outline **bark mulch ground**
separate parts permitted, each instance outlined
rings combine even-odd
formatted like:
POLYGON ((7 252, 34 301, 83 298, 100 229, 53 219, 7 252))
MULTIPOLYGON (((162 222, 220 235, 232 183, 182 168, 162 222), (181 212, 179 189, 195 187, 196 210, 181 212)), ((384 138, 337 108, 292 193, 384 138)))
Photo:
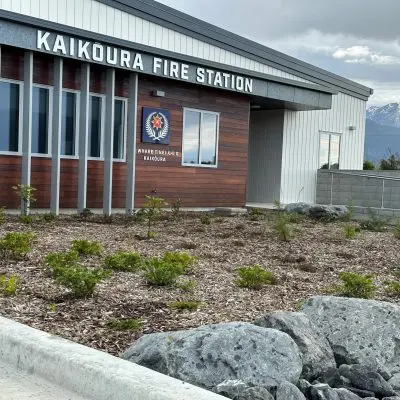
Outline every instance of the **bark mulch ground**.
POLYGON ((63 217, 54 222, 35 221, 30 225, 20 223, 16 217, 8 217, 0 227, 0 238, 9 231, 34 232, 37 236, 32 250, 23 261, 0 260, 0 274, 19 277, 17 296, 7 297, 0 293, 0 314, 38 329, 50 332, 94 348, 118 355, 143 334, 197 327, 201 325, 231 321, 252 321, 266 313, 277 310, 296 310, 302 300, 314 295, 329 293, 333 285, 338 284, 339 273, 343 271, 374 274, 378 290, 375 297, 380 300, 399 302, 386 291, 385 281, 398 279, 393 274, 400 266, 399 239, 395 238, 391 230, 382 233, 363 231, 353 240, 346 239, 344 232, 345 222, 323 223, 305 219, 290 226, 295 235, 290 242, 282 242, 274 228, 274 217, 272 213, 255 221, 246 216, 227 218, 213 218, 210 225, 201 224, 200 215, 185 215, 177 220, 158 221, 155 229, 157 236, 149 241, 136 238, 146 234, 146 227, 121 216, 106 224, 99 216, 85 221, 70 217, 63 217), (104 248, 104 255, 85 260, 87 265, 102 267, 105 256, 118 250, 137 251, 144 257, 161 256, 167 251, 184 251, 199 258, 192 270, 183 280, 192 279, 196 284, 192 294, 175 287, 150 287, 141 274, 117 272, 97 286, 94 297, 81 300, 71 299, 65 289, 56 284, 44 265, 43 259, 48 253, 68 250, 74 239, 89 239, 101 242, 104 248), (240 288, 235 284, 237 267, 259 264, 276 275, 278 283, 256 291, 240 288), (107 328, 108 321, 123 318, 141 318, 143 328, 137 332, 117 331, 107 328), (203 303, 198 311, 179 311, 169 308, 169 303, 181 300, 196 300, 203 303))

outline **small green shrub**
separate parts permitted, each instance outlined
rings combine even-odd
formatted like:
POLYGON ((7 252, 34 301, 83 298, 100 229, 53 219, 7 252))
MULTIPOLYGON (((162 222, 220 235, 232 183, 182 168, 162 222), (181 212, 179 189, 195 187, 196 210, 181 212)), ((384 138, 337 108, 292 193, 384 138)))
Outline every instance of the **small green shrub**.
POLYGON ((177 288, 182 290, 184 292, 190 293, 194 292, 194 291, 196 287, 196 283, 194 280, 188 279, 189 280, 182 281, 177 283, 176 286, 177 288))
POLYGON ((27 253, 31 250, 31 246, 35 236, 33 233, 29 233, 9 232, 0 240, 0 254, 5 258, 9 258, 19 260, 26 256, 27 253))
POLYGON ((88 208, 84 208, 80 214, 80 215, 83 219, 87 219, 91 217, 92 215, 93 217, 93 212, 88 208))
POLYGON ((28 225, 33 223, 34 221, 34 217, 31 215, 21 215, 20 214, 19 219, 20 222, 28 225))
POLYGON ((35 201, 36 203, 36 198, 34 197, 34 193, 38 190, 32 186, 28 185, 20 184, 12 187, 15 191, 19 198, 20 198, 22 206, 21 211, 21 216, 26 216, 29 214, 31 206, 35 201))
POLYGON ((191 266, 195 263, 197 257, 193 257, 183 252, 166 252, 161 260, 167 263, 174 265, 177 269, 181 271, 181 274, 185 274, 191 266))
POLYGON ((249 211, 249 217, 251 221, 258 221, 262 216, 263 218, 264 214, 261 210, 262 209, 256 208, 251 208, 249 211))
POLYGON ((271 272, 267 271, 258 265, 254 265, 256 266, 238 268, 237 272, 239 277, 236 281, 237 286, 250 289, 257 290, 261 289, 263 286, 267 285, 276 284, 277 280, 275 276, 271 272))
POLYGON ((72 293, 75 298, 85 298, 91 296, 94 292, 96 285, 109 276, 109 272, 99 269, 91 269, 80 266, 72 266, 58 269, 56 278, 56 282, 65 287, 71 290, 72 293))
POLYGON ((147 221, 147 239, 151 239, 155 237, 155 232, 152 230, 155 220, 160 219, 164 212, 163 208, 167 205, 166 201, 162 198, 153 196, 146 196, 146 201, 143 206, 138 213, 137 212, 138 217, 142 218, 147 221))
POLYGON ((4 207, 0 207, 0 224, 3 224, 5 221, 6 220, 5 211, 6 208, 4 207))
POLYGON ((353 225, 346 225, 344 228, 346 238, 352 240, 350 239, 355 239, 356 235, 357 235, 357 231, 355 226, 353 225))
POLYGON ((289 242, 293 236, 289 224, 290 219, 289 218, 288 213, 283 212, 279 212, 276 216, 275 224, 274 227, 279 236, 279 238, 283 241, 289 242))
POLYGON ((117 331, 137 331, 141 330, 142 326, 142 321, 139 319, 119 319, 117 320, 109 321, 106 325, 108 329, 114 330, 117 331))
POLYGON ((128 272, 132 272, 136 271, 141 267, 142 263, 141 257, 138 253, 134 252, 129 252, 119 251, 114 254, 107 256, 105 259, 105 266, 110 269, 120 271, 128 272))
POLYGON ((49 304, 48 307, 49 311, 53 313, 57 312, 57 304, 53 303, 49 304))
POLYGON ((386 282, 387 288, 388 293, 396 297, 400 297, 400 283, 399 281, 395 281, 391 280, 393 281, 388 281, 386 282))
POLYGON ((70 252, 65 252, 51 253, 45 257, 45 264, 52 269, 53 277, 55 278, 60 275, 63 269, 78 266, 79 256, 78 252, 74 251, 68 251, 70 252))
POLYGON ((149 284, 157 286, 169 286, 175 284, 178 277, 183 275, 184 271, 181 264, 177 265, 158 258, 153 258, 145 261, 143 268, 145 278, 146 278, 149 284))
POLYGON ((366 160, 365 160, 363 164, 363 170, 375 170, 376 166, 375 165, 372 161, 366 160))
POLYGON ((71 249, 76 252, 81 256, 96 256, 101 255, 102 250, 102 246, 99 242, 86 240, 73 240, 71 249))
POLYGON ((58 216, 52 213, 44 213, 42 217, 43 221, 48 222, 48 223, 55 222, 58 218, 58 216))
POLYGON ((174 201, 171 207, 172 215, 175 220, 179 219, 181 214, 182 201, 179 197, 176 201, 174 201))
POLYGON ((201 224, 206 225, 211 225, 212 221, 212 215, 211 215, 208 213, 204 213, 200 215, 200 220, 201 224))
POLYGON ((195 311, 199 309, 202 304, 200 301, 175 301, 177 302, 173 302, 169 303, 169 308, 181 311, 186 310, 191 311, 195 311))
POLYGON ((365 221, 362 221, 360 224, 362 229, 374 232, 381 232, 385 231, 386 228, 389 221, 389 219, 385 219, 380 217, 373 209, 368 209, 369 218, 365 221))
POLYGON ((5 276, 0 276, 0 289, 2 293, 6 296, 15 296, 17 290, 18 278, 18 277, 13 275, 9 279, 5 276))
POLYGON ((375 293, 376 289, 372 275, 361 275, 356 273, 346 272, 341 272, 339 277, 343 284, 338 286, 337 289, 340 295, 347 297, 369 299, 373 297, 375 293))

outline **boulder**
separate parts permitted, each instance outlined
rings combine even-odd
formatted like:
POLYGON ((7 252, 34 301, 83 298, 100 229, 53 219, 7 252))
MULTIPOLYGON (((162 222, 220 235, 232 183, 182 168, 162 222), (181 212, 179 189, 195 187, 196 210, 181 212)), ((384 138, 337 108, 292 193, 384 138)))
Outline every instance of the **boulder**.
POLYGON ((363 365, 341 365, 339 369, 340 374, 350 380, 353 386, 360 389, 369 391, 374 393, 380 397, 391 396, 396 395, 389 383, 385 381, 381 375, 373 370, 371 367, 363 365))
POLYGON ((342 218, 348 214, 348 208, 345 206, 336 206, 320 205, 316 205, 304 203, 291 203, 293 204, 288 204, 285 208, 286 211, 296 213, 302 215, 306 215, 316 219, 320 219, 333 220, 337 219, 342 218))
POLYGON ((140 339, 121 356, 125 359, 164 374, 207 389, 212 389, 225 380, 240 380, 249 386, 261 386, 267 388, 277 386, 280 382, 287 381, 297 383, 302 370, 302 364, 298 347, 292 339, 285 333, 276 330, 263 328, 247 323, 227 323, 200 327, 192 330, 152 334, 144 336, 140 339))
POLYGON ((285 207, 285 209, 287 212, 296 213, 302 215, 309 215, 310 207, 311 207, 309 204, 301 202, 297 203, 293 203, 289 204, 285 207))
POLYGON ((342 388, 338 389, 335 389, 335 390, 338 395, 340 400, 362 400, 360 399, 362 398, 346 389, 342 388))
POLYGON ((341 377, 338 369, 336 368, 328 368, 322 372, 317 379, 320 383, 325 383, 332 387, 341 387, 342 385, 342 377, 341 377))
POLYGON ((276 400, 306 400, 305 396, 303 394, 296 386, 291 383, 287 382, 283 382, 278 386, 276 394, 276 400))
POLYGON ((262 387, 253 387, 247 389, 241 394, 235 397, 234 400, 274 400, 274 398, 268 391, 268 390, 262 387))
POLYGON ((328 385, 326 384, 315 384, 317 385, 313 385, 310 389, 310 396, 312 400, 341 400, 337 392, 328 385))
POLYGON ((328 369, 332 368, 336 368, 336 364, 333 352, 326 338, 321 332, 310 320, 304 313, 284 312, 276 312, 265 316, 255 322, 255 324, 262 327, 275 329, 287 333, 296 343, 300 350, 303 365, 303 369, 301 377, 309 381, 315 379, 328 369))
POLYGON ((368 300, 321 296, 311 298, 300 308, 323 333, 327 338, 334 353, 338 365, 345 364, 362 364, 372 357, 384 365, 390 364, 390 371, 395 370, 400 364, 399 344, 400 338, 400 307, 390 303, 368 300))
POLYGON ((214 392, 220 395, 228 398, 233 399, 237 396, 243 393, 248 387, 243 381, 237 380, 227 380, 219 384, 214 388, 213 387, 213 392, 214 392))
POLYGON ((400 391, 400 373, 396 374, 388 381, 388 382, 394 390, 400 391))

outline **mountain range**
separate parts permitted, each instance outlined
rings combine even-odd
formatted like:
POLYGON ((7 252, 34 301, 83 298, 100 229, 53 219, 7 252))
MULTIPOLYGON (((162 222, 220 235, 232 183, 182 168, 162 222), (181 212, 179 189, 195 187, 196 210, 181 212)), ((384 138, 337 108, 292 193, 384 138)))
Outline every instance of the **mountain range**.
POLYGON ((391 103, 383 106, 369 106, 367 110, 365 149, 364 159, 378 163, 382 158, 386 158, 391 153, 400 153, 400 103, 391 103))

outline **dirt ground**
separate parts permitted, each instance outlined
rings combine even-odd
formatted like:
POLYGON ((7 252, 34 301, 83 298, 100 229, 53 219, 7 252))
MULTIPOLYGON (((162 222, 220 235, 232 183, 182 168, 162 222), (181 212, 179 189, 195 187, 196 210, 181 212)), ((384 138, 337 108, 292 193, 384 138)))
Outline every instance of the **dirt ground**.
POLYGON ((277 310, 296 310, 302 300, 314 295, 329 293, 332 286, 338 283, 338 274, 343 271, 375 274, 378 287, 376 299, 399 302, 387 294, 384 283, 387 279, 395 279, 392 274, 400 267, 399 241, 390 230, 382 233, 363 231, 352 241, 345 238, 343 222, 323 223, 306 219, 290 226, 295 235, 290 242, 282 242, 274 228, 274 216, 271 212, 264 218, 253 222, 247 215, 228 218, 213 218, 211 225, 203 225, 198 215, 186 215, 175 221, 159 221, 155 229, 157 236, 150 241, 137 239, 136 235, 145 235, 146 227, 121 216, 108 225, 98 216, 87 222, 71 217, 63 217, 52 223, 37 221, 30 225, 21 224, 16 217, 9 217, 0 227, 0 237, 11 231, 34 232, 37 236, 33 249, 23 261, 0 260, 0 275, 17 275, 19 279, 17 294, 13 297, 0 296, 0 314, 31 326, 113 354, 118 355, 143 334, 196 327, 206 324, 231 321, 252 321, 266 313, 277 310), (44 266, 43 259, 48 253, 68 250, 73 239, 87 239, 100 241, 104 247, 104 255, 86 260, 87 265, 101 267, 105 256, 117 250, 138 251, 143 257, 162 256, 165 251, 184 251, 198 258, 192 272, 184 278, 194 280, 196 285, 192 294, 175 287, 150 287, 140 273, 117 272, 100 284, 92 298, 77 300, 70 299, 65 289, 56 284, 44 266), (278 283, 258 291, 239 288, 235 283, 237 267, 259 264, 276 275, 278 283), (107 322, 122 318, 140 318, 143 326, 139 332, 119 332, 107 328, 107 322), (169 303, 180 300, 198 300, 203 304, 198 311, 178 311, 169 308, 169 303))

